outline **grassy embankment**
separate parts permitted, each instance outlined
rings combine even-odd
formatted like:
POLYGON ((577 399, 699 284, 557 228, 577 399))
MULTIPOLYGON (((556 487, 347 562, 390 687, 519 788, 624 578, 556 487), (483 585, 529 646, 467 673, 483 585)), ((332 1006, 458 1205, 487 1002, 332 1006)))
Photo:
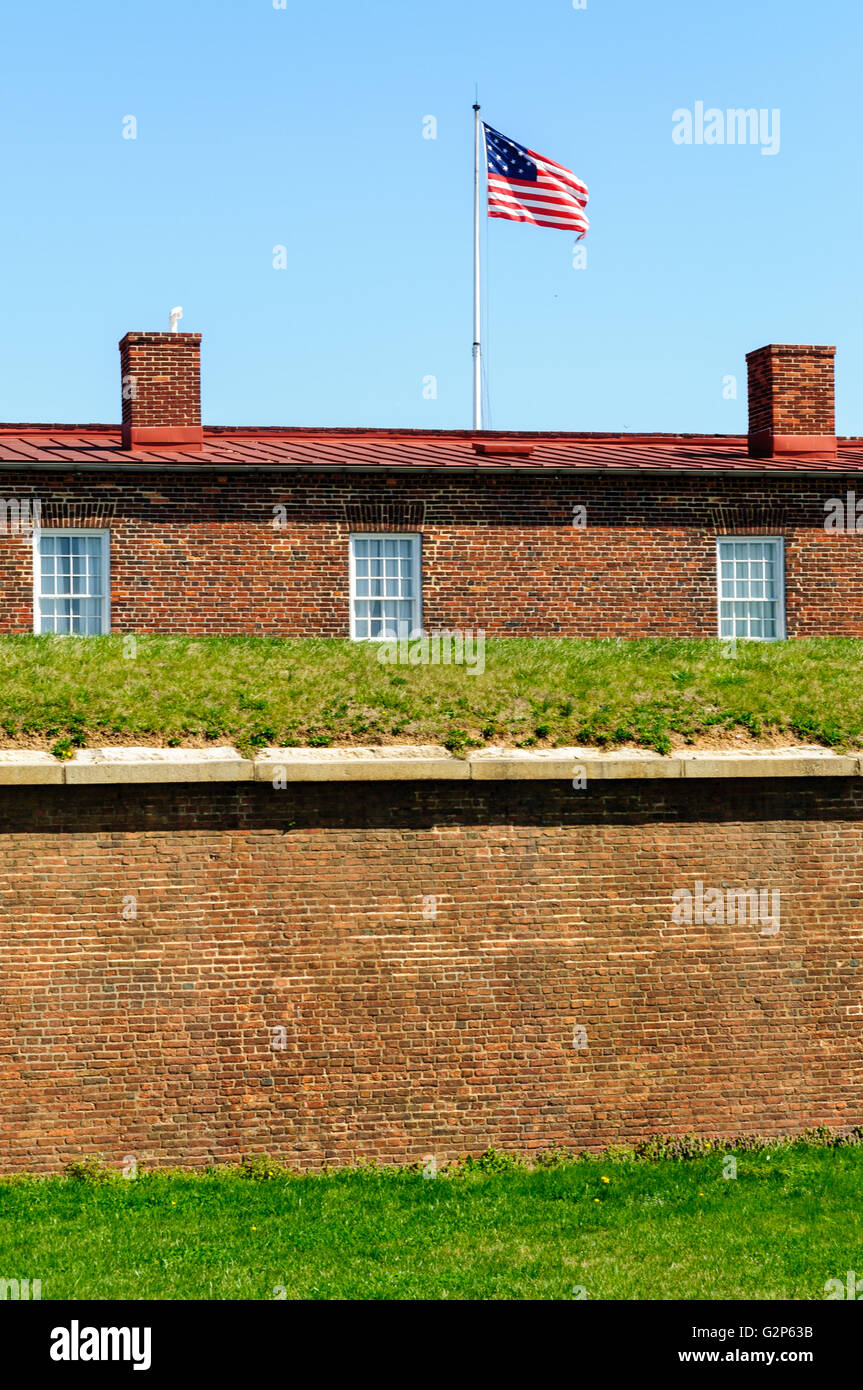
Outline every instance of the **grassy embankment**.
POLYGON ((482 674, 463 666, 381 664, 376 645, 330 639, 138 637, 133 645, 121 635, 100 638, 0 637, 0 746, 45 748, 67 757, 78 747, 112 743, 186 746, 227 743, 241 747, 438 742, 458 753, 492 743, 525 747, 635 744, 662 752, 702 742, 805 742, 840 748, 863 746, 863 640, 826 638, 774 643, 725 643, 707 640, 632 640, 507 639, 487 641, 482 674))

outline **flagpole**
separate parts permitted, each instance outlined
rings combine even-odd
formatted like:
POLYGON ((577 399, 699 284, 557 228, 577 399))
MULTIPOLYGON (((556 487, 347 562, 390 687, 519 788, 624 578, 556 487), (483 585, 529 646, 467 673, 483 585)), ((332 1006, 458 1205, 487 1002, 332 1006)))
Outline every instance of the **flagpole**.
POLYGON ((480 104, 474 104, 475 122, 475 169, 474 192, 474 307, 473 362, 473 428, 478 431, 482 429, 481 324, 480 202, 480 104))

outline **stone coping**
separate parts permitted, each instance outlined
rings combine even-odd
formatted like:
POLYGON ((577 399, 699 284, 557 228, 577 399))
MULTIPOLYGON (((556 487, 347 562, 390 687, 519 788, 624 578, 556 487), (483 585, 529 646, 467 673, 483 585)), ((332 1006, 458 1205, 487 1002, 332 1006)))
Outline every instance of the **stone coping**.
POLYGON ((676 778, 699 779, 844 776, 863 776, 863 756, 837 754, 820 747, 795 747, 746 751, 700 751, 666 756, 643 750, 606 751, 582 748, 528 750, 488 747, 460 759, 436 744, 361 748, 266 748, 249 760, 233 748, 179 749, 116 747, 80 750, 68 761, 60 761, 48 753, 26 750, 0 750, 0 785, 58 785, 261 781, 274 783, 339 781, 506 780, 590 780, 676 778))

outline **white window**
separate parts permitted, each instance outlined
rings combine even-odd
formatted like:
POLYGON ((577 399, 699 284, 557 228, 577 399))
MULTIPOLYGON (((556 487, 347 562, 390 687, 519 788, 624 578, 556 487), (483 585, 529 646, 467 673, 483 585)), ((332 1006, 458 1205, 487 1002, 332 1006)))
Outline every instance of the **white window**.
POLYGON ((785 636, 784 599, 784 544, 782 539, 730 536, 717 539, 719 637, 725 638, 778 639, 785 636))
POLYGON ((97 635, 110 632, 108 554, 108 531, 84 530, 36 530, 34 534, 34 632, 39 633, 97 635))
POLYGON ((352 536, 350 540, 350 577, 351 637, 357 640, 372 639, 390 639, 407 637, 421 630, 420 535, 364 534, 352 536))

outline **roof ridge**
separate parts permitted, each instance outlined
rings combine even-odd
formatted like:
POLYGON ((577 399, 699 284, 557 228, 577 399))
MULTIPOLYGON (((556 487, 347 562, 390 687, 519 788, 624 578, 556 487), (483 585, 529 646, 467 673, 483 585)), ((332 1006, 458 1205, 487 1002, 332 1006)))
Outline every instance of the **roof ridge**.
MULTIPOLYGON (((310 439, 321 438, 332 440, 362 438, 421 440, 475 440, 489 442, 510 440, 562 442, 603 441, 624 444, 647 444, 698 443, 735 445, 746 441, 747 434, 653 431, 533 431, 431 429, 364 426, 281 426, 212 425, 203 427, 204 436, 250 437, 267 439, 288 438, 310 439)), ((120 436, 122 425, 101 423, 13 423, 0 423, 0 437, 8 436, 106 434, 120 436)), ((836 436, 840 444, 863 444, 863 436, 836 436)))

